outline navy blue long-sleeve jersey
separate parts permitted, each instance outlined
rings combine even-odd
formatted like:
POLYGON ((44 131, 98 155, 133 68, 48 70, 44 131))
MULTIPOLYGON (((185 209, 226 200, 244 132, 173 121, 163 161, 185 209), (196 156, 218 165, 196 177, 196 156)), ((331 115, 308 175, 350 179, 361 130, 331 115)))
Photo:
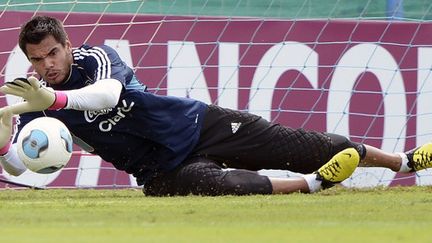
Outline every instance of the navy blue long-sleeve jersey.
POLYGON ((18 131, 31 120, 40 116, 47 116, 56 118, 64 122, 74 136, 74 142, 90 152, 98 155, 107 162, 111 162, 117 169, 126 171, 144 180, 156 170, 171 170, 183 161, 191 152, 199 140, 200 130, 207 105, 199 101, 177 97, 156 95, 146 91, 144 86, 138 83, 131 68, 122 61, 115 50, 107 46, 92 47, 84 45, 73 51, 74 62, 69 80, 58 86, 51 86, 56 90, 69 90, 81 88, 98 81, 103 83, 103 79, 112 78, 122 82, 123 87, 118 104, 113 108, 97 111, 60 110, 56 111, 51 110, 22 114, 19 120, 18 131))

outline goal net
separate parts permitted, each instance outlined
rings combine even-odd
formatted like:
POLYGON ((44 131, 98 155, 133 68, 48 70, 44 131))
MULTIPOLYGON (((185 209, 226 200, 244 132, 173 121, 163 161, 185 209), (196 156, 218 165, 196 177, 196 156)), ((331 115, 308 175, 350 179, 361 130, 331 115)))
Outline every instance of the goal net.
MULTIPOLYGON (((86 43, 94 45, 105 44, 115 48, 127 64, 134 68, 139 79, 149 87, 151 92, 165 95, 186 96, 233 109, 246 110, 287 126, 336 133, 347 136, 354 141, 366 143, 390 152, 409 150, 432 139, 432 74, 432 22, 432 3, 420 0, 407 1, 397 0, 331 0, 327 1, 309 0, 270 0, 252 1, 248 0, 226 1, 209 0, 167 1, 119 1, 0 1, 0 37, 2 41, 0 53, 1 83, 29 74, 33 71, 25 56, 18 48, 17 41, 20 25, 35 15, 49 15, 62 19, 74 48, 86 43)), ((16 178, 3 171, 1 177, 12 181, 45 187, 135 187, 136 183, 133 177, 114 169, 110 164, 75 147, 74 155, 66 168, 54 174, 42 175, 28 172, 16 178)), ((399 174, 383 168, 359 168, 343 185, 351 187, 407 185, 432 185, 431 170, 408 174, 399 174)), ((296 176, 288 171, 261 171, 260 173, 276 176, 296 176)), ((14 97, 0 96, 0 106, 15 103, 14 97)))

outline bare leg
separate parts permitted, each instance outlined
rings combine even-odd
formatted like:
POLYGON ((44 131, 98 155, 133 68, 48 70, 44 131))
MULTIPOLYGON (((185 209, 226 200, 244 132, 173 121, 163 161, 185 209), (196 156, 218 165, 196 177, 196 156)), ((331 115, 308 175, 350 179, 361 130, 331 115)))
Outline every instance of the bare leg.
POLYGON ((366 154, 365 158, 361 161, 360 162, 359 166, 366 167, 381 167, 388 168, 392 170, 397 172, 400 169, 402 161, 401 157, 398 154, 390 153, 384 151, 369 145, 365 145, 366 149, 366 154))
MULTIPOLYGON (((317 171, 317 173, 309 174, 305 174, 301 177, 285 178, 274 178, 268 177, 272 186, 272 194, 283 194, 295 192, 304 192, 302 193, 316 192, 323 189, 322 181, 326 180, 326 188, 329 186, 328 183, 334 184, 343 181, 351 175, 359 164, 360 156, 354 148, 349 148, 341 151, 337 154, 317 171), (317 174, 321 177, 318 179, 317 174)), ((391 169, 398 170, 402 161, 399 155, 395 154, 386 153, 383 151, 373 147, 366 145, 366 155, 362 162, 364 167, 365 166, 386 167, 391 169)))
MULTIPOLYGON (((369 145, 365 145, 366 149, 366 154, 364 159, 360 161, 359 166, 366 167, 381 167, 388 168, 394 171, 399 171, 402 162, 402 158, 397 154, 393 153, 389 153, 369 145)), ((273 188, 273 194, 283 194, 295 192, 301 192, 306 193, 310 192, 308 184, 303 177, 283 178, 269 178, 273 188)))
POLYGON ((273 188, 273 194, 285 194, 295 192, 302 192, 307 193, 309 192, 309 188, 307 183, 305 179, 301 177, 285 178, 269 178, 273 188))

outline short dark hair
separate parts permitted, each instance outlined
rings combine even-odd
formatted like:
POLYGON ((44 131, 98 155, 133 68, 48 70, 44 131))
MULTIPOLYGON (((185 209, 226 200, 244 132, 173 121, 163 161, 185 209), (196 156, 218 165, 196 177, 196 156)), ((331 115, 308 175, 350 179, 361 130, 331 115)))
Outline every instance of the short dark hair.
POLYGON ((27 55, 26 44, 38 44, 49 35, 53 36, 56 41, 66 47, 66 42, 68 38, 67 34, 63 26, 62 22, 55 18, 46 16, 35 16, 22 26, 19 36, 19 45, 22 51, 27 55))

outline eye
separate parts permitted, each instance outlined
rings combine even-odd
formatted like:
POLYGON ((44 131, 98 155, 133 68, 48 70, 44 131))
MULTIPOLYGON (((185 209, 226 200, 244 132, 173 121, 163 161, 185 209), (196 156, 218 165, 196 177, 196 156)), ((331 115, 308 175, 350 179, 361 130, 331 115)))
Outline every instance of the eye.
POLYGON ((36 63, 40 62, 43 58, 38 58, 32 57, 34 58, 30 58, 30 61, 34 63, 36 63))
POLYGON ((58 52, 58 50, 57 49, 53 49, 49 54, 49 56, 55 56, 58 52))

